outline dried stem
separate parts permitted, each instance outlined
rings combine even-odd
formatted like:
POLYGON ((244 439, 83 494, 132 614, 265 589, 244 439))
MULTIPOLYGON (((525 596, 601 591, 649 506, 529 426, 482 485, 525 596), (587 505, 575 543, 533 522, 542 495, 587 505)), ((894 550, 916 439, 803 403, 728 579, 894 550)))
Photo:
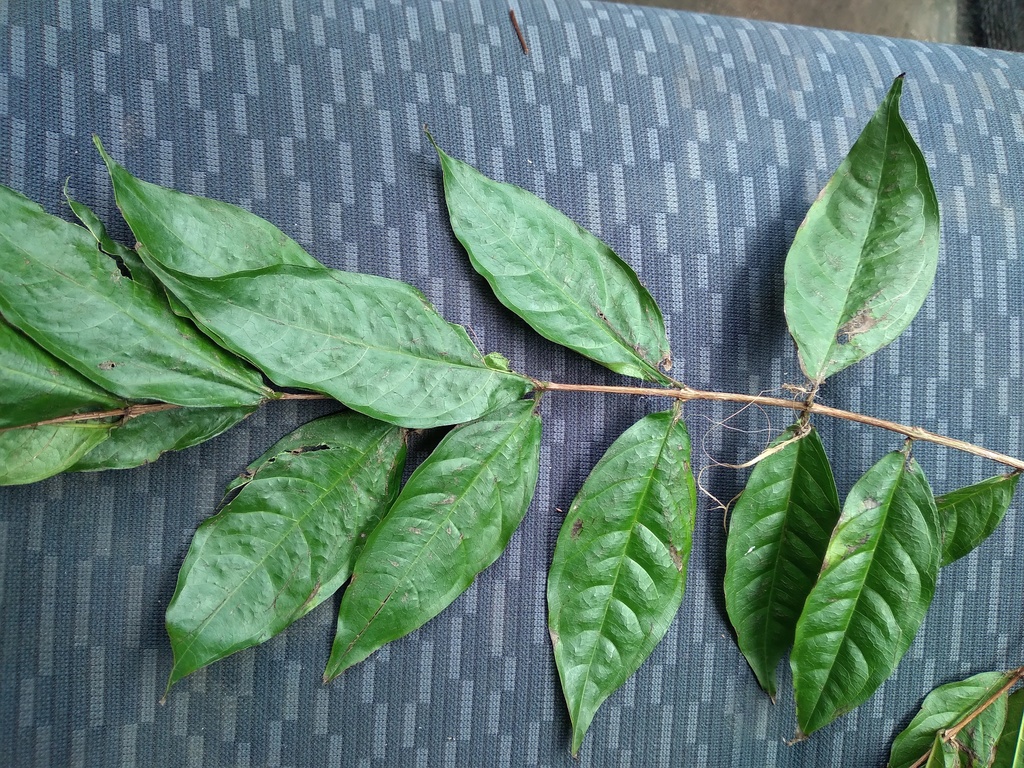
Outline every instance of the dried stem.
MULTIPOLYGON (((903 435, 913 440, 928 442, 991 460, 1019 471, 1024 471, 1024 460, 1002 454, 968 442, 933 433, 920 427, 908 426, 858 413, 822 405, 810 399, 801 401, 757 395, 698 390, 685 386, 669 388, 574 384, 534 381, 538 392, 583 392, 672 398, 682 402, 698 400, 735 403, 783 408, 809 414, 816 414, 881 428, 903 435)), ((1 430, 112 418, 130 419, 149 413, 173 409, 181 406, 163 403, 129 405, 124 408, 64 416, 1 430)), ((328 396, 312 393, 280 393, 266 402, 281 400, 328 400, 328 396)))
MULTIPOLYGON (((1024 666, 1010 672, 1009 679, 961 721, 942 732, 942 740, 946 743, 953 741, 960 732, 1019 682, 1024 679, 1024 666)), ((919 768, 927 763, 931 755, 931 750, 914 762, 909 768, 919 768)))
POLYGON ((748 404, 784 408, 805 413, 822 415, 885 429, 905 436, 912 439, 936 444, 988 459, 1024 472, 1024 460, 1003 454, 960 440, 937 434, 918 427, 908 426, 866 415, 827 406, 811 401, 797 401, 759 395, 696 390, 688 387, 674 388, 659 388, 549 383, 537 383, 542 391, 565 391, 596 392, 642 396, 668 397, 683 401, 699 400, 748 404))

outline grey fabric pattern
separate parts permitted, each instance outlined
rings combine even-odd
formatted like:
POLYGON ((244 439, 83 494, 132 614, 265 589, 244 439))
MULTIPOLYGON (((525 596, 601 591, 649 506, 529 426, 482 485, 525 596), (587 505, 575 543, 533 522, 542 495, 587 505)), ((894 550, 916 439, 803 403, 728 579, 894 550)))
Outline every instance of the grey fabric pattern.
MULTIPOLYGON (((426 123, 444 148, 496 178, 527 187, 606 240, 636 269, 665 312, 679 377, 696 387, 773 394, 802 379, 782 313, 782 263, 797 224, 899 72, 907 71, 903 112, 932 170, 943 214, 940 274, 921 314, 900 341, 828 383, 819 400, 1021 454, 1021 325, 1024 288, 1024 56, 576 0, 517 0, 515 6, 531 51, 522 53, 503 3, 400 0, 199 3, 192 0, 62 0, 52 3, 0 3, 0 180, 64 217, 63 180, 127 241, 91 133, 134 173, 150 181, 240 204, 277 224, 329 266, 405 279, 422 289, 449 320, 467 325, 483 351, 503 351, 517 369, 546 380, 622 384, 621 378, 539 338, 497 303, 470 267, 447 226, 438 163, 422 129, 426 123)), ((262 647, 234 655, 183 681, 158 705, 172 661, 161 618, 192 532, 215 509, 225 484, 283 433, 333 408, 326 404, 274 404, 207 444, 129 471, 64 476, 0 492, 0 762, 12 766, 570 766, 568 725, 546 630, 545 575, 562 517, 587 472, 619 433, 662 401, 551 395, 545 398, 542 468, 535 500, 508 552, 447 612, 325 686, 319 681, 333 637, 335 598, 262 647)), ((787 670, 776 706, 759 691, 723 617, 723 513, 702 497, 685 602, 666 638, 635 678, 604 704, 577 764, 599 766, 878 766, 925 693, 940 682, 1024 663, 1024 519, 1016 502, 1002 527, 978 552, 943 571, 934 605, 899 671, 868 703, 800 745, 785 746, 796 728, 787 670)), ((686 407, 698 464, 751 459, 791 415, 695 403, 686 407)), ((902 444, 897 435, 822 420, 819 425, 842 492, 884 452, 902 444)), ((954 489, 1000 471, 984 461, 923 445, 916 452, 936 491, 954 489)), ((699 479, 719 500, 741 489, 743 473, 712 468, 699 479)), ((410 456, 410 466, 430 448, 423 439, 410 456)))

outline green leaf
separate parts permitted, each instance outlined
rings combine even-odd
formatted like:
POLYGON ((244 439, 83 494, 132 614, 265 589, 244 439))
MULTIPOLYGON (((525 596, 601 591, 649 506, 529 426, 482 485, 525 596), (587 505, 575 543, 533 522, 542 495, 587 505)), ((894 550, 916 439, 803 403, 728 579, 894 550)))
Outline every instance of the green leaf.
POLYGON ((0 428, 19 426, 68 415, 123 408, 124 403, 90 381, 34 343, 0 318, 0 428))
MULTIPOLYGON (((259 235, 271 226, 251 215, 232 214, 235 239, 249 245, 223 256, 215 247, 205 254, 179 246, 213 225, 202 218, 189 224, 186 231, 155 228, 145 212, 172 207, 187 196, 163 196, 158 187, 137 181, 105 154, 121 210, 141 243, 136 249, 151 272, 184 304, 197 324, 225 347, 251 361, 279 386, 308 389, 326 394, 369 416, 407 427, 422 428, 453 424, 473 419, 502 404, 517 400, 533 388, 533 383, 523 376, 489 367, 462 327, 446 322, 419 291, 404 283, 380 277, 330 270, 309 258, 312 265, 298 265, 295 249, 284 248, 280 254, 246 228, 251 225, 259 235)), ((201 203, 188 197, 187 212, 201 203)), ((178 221, 178 214, 165 213, 167 222, 178 221)))
POLYGON ((1009 508, 1020 474, 1013 473, 989 478, 977 484, 950 492, 936 498, 942 532, 943 547, 942 566, 947 565, 971 552, 996 530, 1009 508))
POLYGON ((962 764, 960 757, 962 755, 956 745, 950 742, 944 741, 941 734, 936 734, 929 752, 925 768, 961 768, 962 764))
POLYGON ((807 599, 796 628, 791 660, 800 736, 812 733, 867 700, 891 673, 912 642, 934 594, 941 550, 936 509, 932 493, 920 465, 904 452, 894 451, 881 458, 851 489, 827 549, 820 576, 807 599))
POLYGON ((539 470, 540 420, 533 401, 517 401, 451 431, 412 475, 389 513, 371 534, 354 567, 352 580, 341 601, 336 635, 324 676, 326 682, 388 643, 411 632, 438 614, 471 584, 474 578, 501 555, 531 502, 539 470))
MULTIPOLYGON (((1014 673, 987 672, 937 687, 926 696, 919 711, 905 730, 897 736, 892 745, 888 764, 889 768, 910 768, 931 749, 936 735, 959 724, 1003 689, 1012 678, 1014 673)), ((991 756, 1006 717, 1006 703, 1004 697, 986 709, 984 714, 992 712, 988 717, 980 716, 959 733, 958 741, 979 757, 991 756)), ((991 762, 990 757, 981 763, 986 766, 991 762)))
POLYGON ((445 193, 453 231, 466 250, 475 269, 487 279, 498 299, 545 338, 567 347, 619 373, 646 380, 671 383, 661 371, 671 369, 671 354, 661 311, 634 271, 603 242, 532 194, 520 188, 489 179, 464 162, 450 157, 435 145, 443 168, 445 193))
POLYGON ((832 531, 840 515, 840 505, 832 472, 819 435, 813 428, 801 438, 791 443, 799 427, 791 427, 780 435, 771 447, 786 446, 758 462, 731 514, 727 543, 724 589, 727 612, 736 631, 738 644, 762 687, 774 700, 776 693, 776 666, 792 643, 796 624, 805 600, 817 578, 832 531))
POLYGON ((112 424, 104 422, 72 422, 57 424, 0 430, 0 485, 16 485, 33 483, 65 471, 95 447, 107 439, 112 424))
POLYGON ((549 629, 564 694, 573 726, 572 751, 575 756, 601 703, 635 672, 665 634, 682 600, 696 508, 695 488, 690 466, 690 440, 678 410, 652 414, 639 421, 616 440, 590 474, 573 503, 559 535, 548 580, 549 629))
POLYGON ((939 222, 938 204, 924 158, 898 112, 903 80, 901 75, 846 157, 807 214, 794 239, 785 264, 785 311, 789 329, 797 344, 801 365, 806 375, 816 384, 892 342, 913 320, 930 290, 938 262, 939 222))
POLYGON ((991 764, 993 768, 1024 768, 1024 688, 1008 696, 1008 711, 1003 731, 997 744, 995 761, 991 764))
POLYGON ((155 461, 165 452, 181 450, 211 439, 237 424, 253 412, 257 406, 232 408, 182 408, 146 413, 130 418, 112 429, 109 438, 70 467, 70 471, 91 471, 132 468, 155 461))
POLYGON ((222 202, 186 194, 143 181, 133 176, 108 156, 97 136, 94 142, 110 173, 117 203, 137 240, 154 252, 165 267, 201 277, 216 277, 269 266, 284 264, 317 268, 323 266, 294 241, 269 222, 241 208, 222 202))
POLYGON ((270 459, 222 511, 199 526, 180 571, 176 590, 166 613, 166 625, 175 657, 167 688, 190 673, 232 653, 267 640, 326 600, 348 579, 354 561, 366 537, 385 512, 396 494, 405 458, 405 431, 354 413, 331 415, 300 429, 298 433, 314 439, 301 445, 290 444, 270 459))
POLYGON ((257 373, 216 347, 189 323, 171 314, 164 297, 121 274, 115 261, 100 252, 88 231, 46 213, 42 208, 7 187, 0 187, 0 286, 0 312, 31 339, 96 384, 122 398, 159 401, 194 406, 255 405, 270 394, 257 373))

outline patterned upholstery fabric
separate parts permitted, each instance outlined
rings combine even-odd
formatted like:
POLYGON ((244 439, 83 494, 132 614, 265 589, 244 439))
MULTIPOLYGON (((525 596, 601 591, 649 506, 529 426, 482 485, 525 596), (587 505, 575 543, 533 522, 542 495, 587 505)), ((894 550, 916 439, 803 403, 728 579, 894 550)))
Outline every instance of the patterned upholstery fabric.
MULTIPOLYGON (((422 130, 426 123, 443 147, 492 176, 529 188, 605 239, 636 269, 666 312, 679 376, 695 387, 769 393, 802 380, 781 310, 783 259, 797 224, 899 72, 907 71, 903 111, 931 167, 943 213, 941 262, 935 288, 911 330, 899 342, 829 382, 820 400, 1022 454, 1021 320, 1024 285, 1024 56, 576 0, 516 0, 530 55, 521 51, 503 3, 453 0, 347 0, 203 3, 196 0, 0 2, 0 179, 64 217, 63 182, 111 223, 118 219, 91 134, 143 179, 240 204, 276 223, 330 266, 401 278, 423 289, 448 319, 467 325, 484 351, 503 351, 520 371, 555 381, 622 383, 620 378, 539 338, 495 302, 447 228, 438 164, 422 130)), ((576 764, 568 754, 569 730, 546 631, 545 576, 562 515, 589 469, 618 434, 661 401, 550 395, 544 403, 545 439, 537 496, 509 551, 447 612, 328 685, 319 682, 334 630, 333 600, 270 642, 185 679, 158 705, 172 661, 161 618, 194 528, 214 511, 226 483, 279 436, 332 408, 325 404, 273 404, 210 443, 130 471, 63 476, 0 494, 0 764, 14 766, 878 766, 924 694, 939 682, 1024 663, 1024 520, 1016 503, 1001 529, 978 552, 943 571, 932 612, 896 675, 865 705, 797 747, 784 745, 796 728, 787 674, 776 706, 759 691, 723 617, 723 514, 702 498, 686 599, 667 637, 638 675, 602 707, 576 764)), ((686 408, 699 464, 750 459, 789 414, 735 409, 696 403, 686 408)), ((880 431, 821 421, 841 492, 900 438, 880 431)), ((916 451, 938 492, 999 472, 986 462, 922 445, 916 451)), ((721 500, 739 491, 743 473, 713 468, 700 481, 721 500)))

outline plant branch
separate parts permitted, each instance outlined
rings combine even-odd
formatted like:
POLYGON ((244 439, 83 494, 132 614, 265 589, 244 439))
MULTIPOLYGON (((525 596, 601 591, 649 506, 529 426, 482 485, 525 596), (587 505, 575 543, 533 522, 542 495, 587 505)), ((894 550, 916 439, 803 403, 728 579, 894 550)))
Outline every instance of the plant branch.
MULTIPOLYGON (((1024 667, 1020 667, 1010 673, 1009 679, 996 691, 958 723, 942 732, 942 741, 948 743, 955 739, 958 734, 962 730, 1024 678, 1024 667)), ((919 768, 927 763, 931 755, 931 750, 914 762, 909 768, 919 768)))
POLYGON ((1024 472, 1024 460, 996 452, 964 441, 934 433, 919 427, 908 426, 870 416, 823 405, 813 401, 798 401, 758 395, 697 390, 685 386, 678 389, 631 386, 609 386, 539 382, 538 387, 543 391, 563 391, 596 392, 627 395, 668 397, 683 401, 699 400, 748 404, 784 408, 805 413, 822 415, 885 429, 905 436, 912 439, 936 444, 988 459, 1024 472))

